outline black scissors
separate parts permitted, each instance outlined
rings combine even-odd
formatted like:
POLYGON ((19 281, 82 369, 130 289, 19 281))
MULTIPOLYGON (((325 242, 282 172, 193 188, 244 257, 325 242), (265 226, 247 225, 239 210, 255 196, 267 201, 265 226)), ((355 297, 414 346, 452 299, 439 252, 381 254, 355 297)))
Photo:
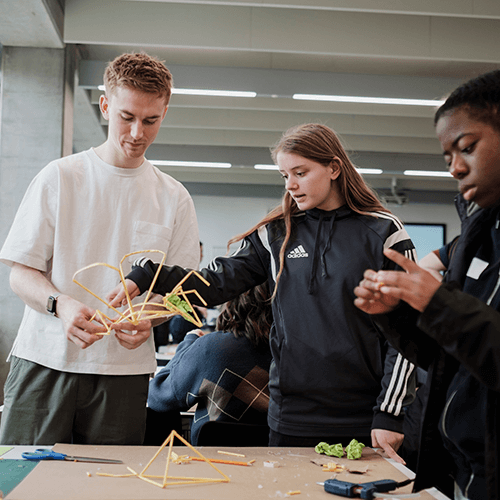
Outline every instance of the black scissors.
POLYGON ((37 449, 33 452, 26 452, 22 453, 22 457, 27 460, 61 460, 77 462, 103 463, 118 464, 124 463, 120 460, 107 459, 101 458, 81 457, 75 456, 71 456, 64 454, 55 452, 49 449, 37 449))

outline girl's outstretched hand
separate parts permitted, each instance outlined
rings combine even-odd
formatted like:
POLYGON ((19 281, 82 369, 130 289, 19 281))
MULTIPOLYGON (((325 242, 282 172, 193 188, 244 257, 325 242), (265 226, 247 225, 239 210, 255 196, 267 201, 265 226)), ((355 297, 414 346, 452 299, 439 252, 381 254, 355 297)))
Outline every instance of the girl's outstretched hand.
POLYGON ((388 313, 395 308, 401 299, 406 302, 413 308, 421 312, 426 308, 435 292, 441 286, 441 282, 430 273, 421 268, 416 263, 393 250, 387 249, 383 253, 406 271, 379 271, 367 270, 364 274, 364 278, 354 290, 356 297, 354 304, 366 313, 373 314, 388 313))
MULTIPOLYGON (((126 296, 124 288, 120 282, 106 297, 106 299, 110 305, 116 308, 120 307, 127 304, 126 296)), ((132 299, 137 296, 140 292, 139 288, 133 280, 126 279, 125 282, 130 298, 132 299)))

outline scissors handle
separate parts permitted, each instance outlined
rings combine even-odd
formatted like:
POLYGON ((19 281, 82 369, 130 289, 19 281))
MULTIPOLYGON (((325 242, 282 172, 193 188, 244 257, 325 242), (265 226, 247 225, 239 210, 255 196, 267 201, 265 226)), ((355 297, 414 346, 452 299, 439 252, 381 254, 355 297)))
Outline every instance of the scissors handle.
POLYGON ((29 460, 64 460, 67 455, 59 453, 53 451, 49 449, 37 449, 33 452, 26 452, 22 453, 22 458, 29 460))

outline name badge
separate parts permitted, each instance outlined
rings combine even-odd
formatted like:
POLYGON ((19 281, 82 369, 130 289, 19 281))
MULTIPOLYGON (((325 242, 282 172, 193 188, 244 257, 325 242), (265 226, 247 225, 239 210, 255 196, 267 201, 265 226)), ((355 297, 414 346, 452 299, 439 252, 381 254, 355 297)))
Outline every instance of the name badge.
POLYGON ((482 260, 478 258, 474 257, 467 272, 467 277, 469 277, 477 280, 485 269, 489 266, 489 263, 482 260))

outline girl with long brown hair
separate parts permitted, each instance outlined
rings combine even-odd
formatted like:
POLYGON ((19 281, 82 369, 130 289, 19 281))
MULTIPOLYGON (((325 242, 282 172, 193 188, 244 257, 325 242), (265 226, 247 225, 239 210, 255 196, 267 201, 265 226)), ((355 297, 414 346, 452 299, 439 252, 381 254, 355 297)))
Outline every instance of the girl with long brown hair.
MULTIPOLYGON (((268 418, 271 446, 313 446, 320 441, 347 444, 353 437, 368 445, 381 446, 396 460, 402 461, 396 452, 403 438, 401 434, 404 406, 412 401, 412 367, 380 338, 368 316, 355 308, 353 290, 367 267, 377 266, 392 269, 396 266, 383 256, 384 248, 392 248, 414 258, 414 247, 400 221, 384 208, 356 170, 333 130, 321 124, 305 124, 287 131, 271 152, 285 183, 286 192, 280 205, 253 228, 230 241, 241 241, 239 249, 229 257, 216 258, 200 273, 211 283, 208 288, 196 279, 189 279, 186 286, 198 289, 209 305, 219 304, 266 280, 271 286, 274 323, 269 337, 273 359, 270 372, 270 400, 268 418)), ((142 259, 136 263, 130 276, 129 290, 135 295, 149 288, 157 268, 149 259, 142 259)), ((153 290, 164 294, 186 275, 187 270, 177 266, 164 266, 153 290)), ((110 294, 116 305, 122 301, 123 294, 117 289, 110 294)))

